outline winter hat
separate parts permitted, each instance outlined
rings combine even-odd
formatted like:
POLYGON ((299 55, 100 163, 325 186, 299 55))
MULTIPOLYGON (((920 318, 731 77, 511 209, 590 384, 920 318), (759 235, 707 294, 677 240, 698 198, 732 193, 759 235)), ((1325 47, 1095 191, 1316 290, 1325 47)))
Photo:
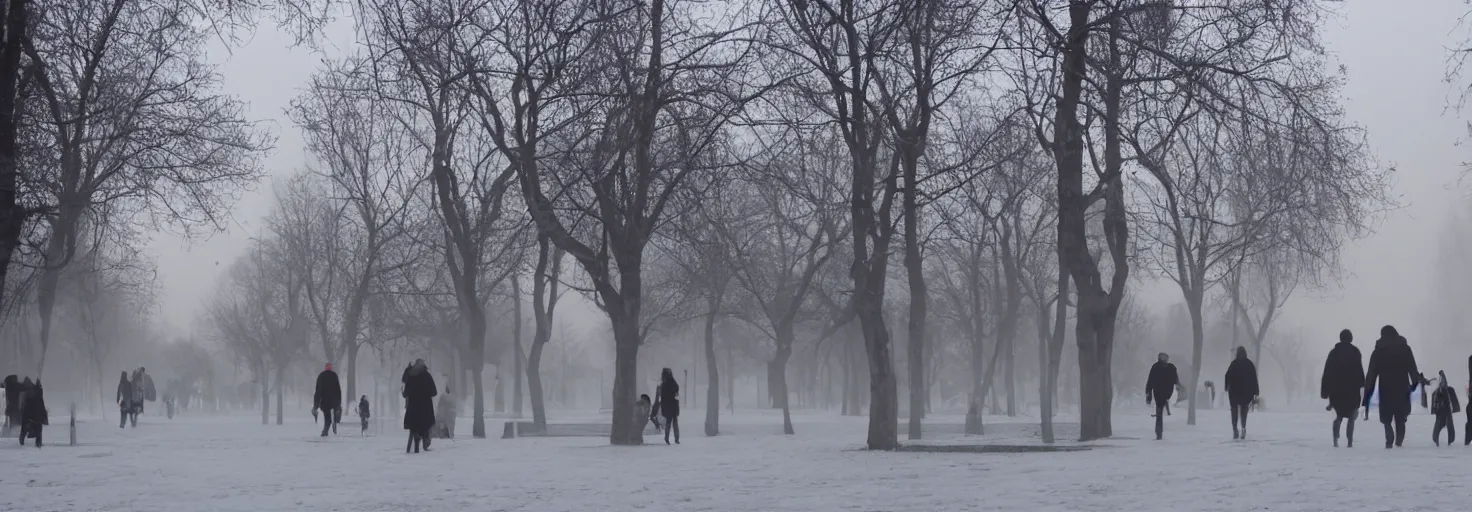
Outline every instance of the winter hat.
POLYGON ((330 361, 325 364, 325 371, 332 371, 333 369, 333 365, 330 361))
POLYGON ((1446 375, 1445 375, 1444 371, 1437 371, 1440 379, 1440 387, 1444 387, 1448 386, 1447 381, 1446 375))

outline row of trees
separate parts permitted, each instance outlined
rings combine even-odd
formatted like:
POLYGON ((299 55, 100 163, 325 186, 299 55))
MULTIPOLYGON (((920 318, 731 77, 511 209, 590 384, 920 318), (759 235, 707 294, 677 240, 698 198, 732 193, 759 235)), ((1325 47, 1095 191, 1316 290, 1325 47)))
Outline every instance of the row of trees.
MULTIPOLYGON (((800 338, 814 344, 835 336, 861 342, 868 369, 869 447, 896 447, 900 408, 896 340, 904 341, 911 438, 921 437, 931 341, 948 318, 969 341, 975 430, 993 381, 1015 386, 1014 350, 1024 324, 1038 331, 1040 397, 1053 396, 1069 319, 1078 353, 1082 438, 1109 437, 1115 331, 1133 267, 1175 281, 1192 320, 1191 400, 1200 377, 1207 297, 1222 292, 1231 298, 1233 323, 1259 351, 1276 313, 1298 283, 1314 283, 1335 265, 1341 240, 1364 233, 1365 217, 1385 203, 1386 174, 1367 159, 1362 132, 1344 119, 1336 101, 1340 77, 1327 70, 1316 32, 1320 2, 1233 2, 1201 6, 1169 2, 835 1, 705 3, 676 0, 421 1, 377 0, 351 6, 359 40, 351 53, 327 63, 292 112, 320 162, 323 191, 303 183, 299 196, 319 206, 282 208, 272 230, 287 268, 275 272, 281 332, 315 326, 329 360, 359 345, 362 308, 379 297, 432 294, 454 299, 452 345, 461 350, 476 393, 476 435, 483 434, 480 369, 488 354, 488 302, 493 295, 533 301, 533 352, 544 339, 558 282, 584 293, 607 313, 614 343, 613 443, 639 443, 632 419, 640 345, 664 322, 703 320, 709 404, 718 396, 715 338, 719 319, 738 320, 771 344, 768 378, 774 405, 787 410, 787 364, 800 338), (904 280, 889 277, 893 253, 901 254, 904 280), (580 272, 552 277, 563 256, 580 272), (893 294, 909 305, 900 312, 889 306, 893 294)), ((707 432, 718 431, 718 408, 707 407, 707 432)))
MULTIPOLYGON (((707 378, 706 432, 719 432, 717 335, 743 332, 766 360, 770 395, 791 433, 787 366, 800 347, 841 347, 820 357, 843 361, 845 410, 857 411, 867 395, 871 449, 897 447, 901 376, 908 391, 908 437, 919 438, 940 358, 951 352, 969 362, 969 429, 980 433, 983 404, 998 383, 1015 396, 1021 333, 1035 330, 1038 392, 1047 440, 1070 320, 1077 351, 1081 438, 1110 436, 1115 339, 1132 274, 1161 275, 1178 284, 1192 321, 1191 410, 1201 370, 1207 298, 1229 296, 1232 322, 1255 348, 1262 347, 1277 312, 1298 284, 1316 284, 1335 267, 1341 241, 1364 233, 1366 216, 1386 203, 1386 174, 1367 158, 1362 132, 1343 117, 1316 30, 1324 1, 1260 2, 935 0, 758 0, 717 4, 687 0, 371 0, 272 4, 306 36, 332 15, 351 16, 357 40, 346 53, 328 59, 287 114, 303 133, 315 162, 278 192, 278 206, 209 309, 209 326, 256 375, 264 397, 294 360, 309 352, 343 364, 352 395, 360 350, 407 342, 448 348, 473 393, 474 435, 484 436, 484 363, 506 361, 527 378, 535 421, 546 422, 538 358, 551 339, 559 294, 581 292, 607 314, 614 350, 612 443, 633 445, 640 347, 676 325, 701 322, 707 378), (531 301, 531 346, 521 346, 525 302, 531 301), (891 254, 900 256, 904 277, 890 274, 891 254)), ((237 190, 260 176, 257 158, 271 141, 241 117, 238 103, 213 91, 218 79, 199 58, 202 41, 247 21, 266 3, 88 0, 79 9, 47 9, 11 0, 0 64, 1 122, 0 203, 0 251, 34 274, 38 343, 19 343, 44 364, 62 273, 93 226, 213 226, 237 190)))

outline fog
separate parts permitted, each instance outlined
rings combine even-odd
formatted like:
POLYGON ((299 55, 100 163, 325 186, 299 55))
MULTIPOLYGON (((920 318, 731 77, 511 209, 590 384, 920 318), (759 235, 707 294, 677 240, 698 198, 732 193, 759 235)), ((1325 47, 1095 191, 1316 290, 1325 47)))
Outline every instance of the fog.
POLYGON ((269 0, 227 8, 211 2, 84 2, 74 18, 46 11, 65 2, 32 0, 31 42, 0 51, 0 93, 19 83, 0 136, 1 178, 19 183, 0 211, 0 268, 0 374, 44 381, 51 425, 110 426, 98 447, 129 433, 125 386, 158 387, 143 421, 199 422, 274 441, 272 424, 305 431, 306 413, 337 408, 353 431, 359 399, 375 404, 360 433, 429 438, 584 437, 619 445, 660 444, 645 422, 682 409, 685 442, 730 442, 753 431, 822 442, 891 452, 939 439, 1018 435, 1029 446, 1077 446, 1148 438, 1146 377, 1162 353, 1180 374, 1170 426, 1197 442, 1228 405, 1223 379, 1240 346, 1254 363, 1252 406, 1291 433, 1314 430, 1326 357, 1347 329, 1368 360, 1386 325, 1408 340, 1422 377, 1472 383, 1467 255, 1472 249, 1472 112, 1457 57, 1472 38, 1466 2, 1232 2, 1192 10, 1186 1, 1095 3, 1081 15, 1102 21, 1074 44, 1065 2, 877 2, 854 8, 892 24, 859 22, 821 2, 656 2, 658 23, 638 4, 594 0, 450 2, 269 0), (410 427, 432 395, 434 432, 410 427), (927 68, 901 57, 912 51, 943 61, 927 68), (848 60, 851 48, 894 45, 848 60), (319 408, 327 380, 340 397, 319 408), (547 13, 508 16, 532 4, 547 13))

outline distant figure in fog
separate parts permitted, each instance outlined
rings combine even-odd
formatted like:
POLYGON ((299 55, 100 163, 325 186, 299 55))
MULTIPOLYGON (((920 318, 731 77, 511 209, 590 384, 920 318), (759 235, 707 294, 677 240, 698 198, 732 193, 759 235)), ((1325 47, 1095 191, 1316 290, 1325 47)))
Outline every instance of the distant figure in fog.
POLYGON ((404 428, 409 431, 409 439, 406 448, 406 454, 411 450, 419 454, 421 447, 428 452, 430 443, 430 430, 434 425, 436 420, 433 399, 438 394, 435 382, 423 359, 418 359, 406 369, 402 379, 405 404, 404 428))
POLYGON ((0 435, 9 436, 11 429, 19 426, 21 414, 20 404, 22 391, 20 378, 16 375, 8 375, 3 380, 4 396, 5 400, 4 409, 3 428, 0 428, 0 435))
POLYGON ((666 444, 670 444, 670 432, 674 431, 674 444, 680 444, 680 438, 678 420, 680 409, 678 396, 679 392, 679 386, 675 380, 671 369, 663 368, 661 374, 661 381, 656 390, 656 402, 653 408, 657 410, 658 415, 664 418, 664 436, 666 444))
POLYGON ((130 379, 127 371, 122 371, 117 389, 117 397, 116 399, 120 409, 120 429, 125 427, 131 417, 133 426, 136 427, 136 423, 137 411, 134 410, 134 404, 133 400, 134 392, 134 386, 130 379))
POLYGON ((1387 449, 1402 446, 1405 434, 1405 424, 1411 409, 1411 394, 1421 382, 1421 377, 1412 351, 1404 337, 1399 335, 1394 326, 1386 325, 1382 329, 1369 361, 1365 384, 1366 392, 1361 402, 1368 420, 1368 408, 1371 397, 1378 390, 1380 420, 1385 429, 1387 449))
POLYGON ((1147 377, 1146 394, 1147 404, 1154 403, 1155 407, 1155 428, 1156 440, 1163 439, 1163 418, 1167 413, 1170 399, 1180 382, 1176 367, 1170 363, 1168 354, 1160 352, 1156 363, 1152 366, 1147 377))
POLYGON ((1327 409, 1335 412, 1336 416, 1333 422, 1333 443, 1337 448, 1342 422, 1349 420, 1345 432, 1348 447, 1352 447, 1354 428, 1361 399, 1361 392, 1366 380, 1361 352, 1352 344, 1353 338, 1351 331, 1347 329, 1340 332, 1340 342, 1331 349, 1325 364, 1321 384, 1321 398, 1329 401, 1327 409))
POLYGON ((1249 360, 1245 347, 1238 347, 1235 358, 1230 364, 1227 370, 1224 381, 1224 388, 1227 392, 1233 425, 1234 439, 1245 439, 1245 432, 1249 407, 1260 392, 1257 371, 1254 364, 1249 360))
POLYGON ((360 418, 361 426, 360 434, 365 434, 368 427, 368 421, 370 417, 370 406, 365 394, 360 399, 357 408, 357 413, 360 418))
MULTIPOLYGON (((1431 394, 1430 403, 1430 409, 1435 418, 1433 433, 1433 441, 1439 446, 1440 433, 1443 428, 1447 430, 1448 447, 1455 442, 1454 414, 1461 412, 1461 405, 1453 387, 1449 386, 1444 371, 1439 371, 1439 380, 1436 390, 1431 394)), ((1472 437, 1472 430, 1464 433, 1472 437)))

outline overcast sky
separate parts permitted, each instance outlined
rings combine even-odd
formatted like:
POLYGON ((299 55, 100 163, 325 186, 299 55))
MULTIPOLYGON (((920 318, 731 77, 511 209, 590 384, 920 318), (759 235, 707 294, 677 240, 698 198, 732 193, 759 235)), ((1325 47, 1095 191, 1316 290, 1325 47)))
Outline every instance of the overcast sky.
MULTIPOLYGON (((1368 129, 1376 158, 1384 165, 1396 166, 1396 194, 1405 207, 1382 218, 1373 237, 1351 244, 1344 257, 1347 274, 1340 286, 1317 292, 1301 292, 1290 304, 1291 321, 1304 329, 1304 333, 1327 348, 1340 328, 1353 328, 1366 340, 1383 324, 1410 326, 1421 320, 1436 237, 1454 201, 1467 201, 1466 189, 1456 188, 1461 164, 1472 151, 1457 144, 1465 132, 1463 116, 1447 109, 1455 89, 1444 81, 1448 46, 1459 40, 1458 18, 1466 7, 1462 0, 1371 0, 1347 2, 1325 28, 1327 47, 1349 71, 1344 103, 1351 119, 1368 129)), ((279 141, 267 164, 268 179, 238 203, 230 229, 206 240, 186 241, 170 235, 161 235, 148 246, 159 267, 161 320, 186 334, 224 271, 255 235, 270 206, 273 183, 305 165, 300 135, 282 113, 323 57, 307 49, 289 47, 290 40, 270 27, 261 27, 249 43, 228 52, 217 46, 215 54, 228 91, 249 103, 249 115, 270 125, 279 141)), ((1150 285, 1141 290, 1154 305, 1179 301, 1179 293, 1168 287, 1150 285)), ((343 46, 350 40, 348 29, 332 30, 332 41, 343 46)), ((1414 337, 1414 327, 1401 327, 1408 337, 1414 337)))

